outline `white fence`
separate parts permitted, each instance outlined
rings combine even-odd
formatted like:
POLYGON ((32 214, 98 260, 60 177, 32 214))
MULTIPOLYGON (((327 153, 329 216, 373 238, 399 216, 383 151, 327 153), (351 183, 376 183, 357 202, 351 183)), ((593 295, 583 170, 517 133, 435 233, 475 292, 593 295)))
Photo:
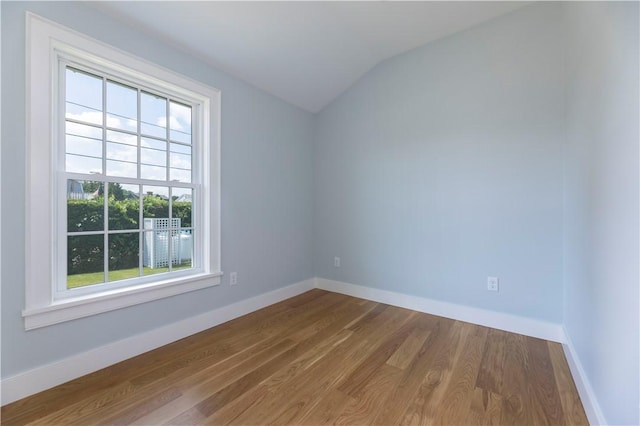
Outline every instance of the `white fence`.
POLYGON ((168 267, 169 263, 169 241, 171 241, 171 263, 175 265, 179 265, 192 259, 192 250, 193 238, 190 231, 186 230, 180 230, 181 222, 181 218, 144 218, 144 229, 155 229, 151 232, 145 232, 143 265, 152 268, 168 267))

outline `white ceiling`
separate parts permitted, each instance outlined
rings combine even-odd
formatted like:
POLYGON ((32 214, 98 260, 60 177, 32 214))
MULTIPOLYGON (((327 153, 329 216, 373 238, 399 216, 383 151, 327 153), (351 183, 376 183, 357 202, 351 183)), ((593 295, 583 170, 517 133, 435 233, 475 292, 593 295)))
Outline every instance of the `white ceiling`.
POLYGON ((317 112, 341 94, 359 78, 379 62, 434 40, 463 30, 482 22, 524 6, 525 2, 305 2, 223 2, 201 1, 137 2, 118 1, 90 3, 95 7, 199 58, 207 63, 308 111, 317 112))

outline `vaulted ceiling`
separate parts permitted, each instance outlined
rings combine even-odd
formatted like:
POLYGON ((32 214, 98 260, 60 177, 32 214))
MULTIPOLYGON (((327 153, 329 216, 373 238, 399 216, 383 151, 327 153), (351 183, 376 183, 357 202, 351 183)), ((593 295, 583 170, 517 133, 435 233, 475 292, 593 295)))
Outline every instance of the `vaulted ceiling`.
POLYGON ((525 2, 308 2, 218 2, 204 1, 134 2, 119 1, 115 2, 90 2, 92 6, 129 24, 167 43, 192 54, 209 64, 310 112, 317 112, 336 98, 364 74, 381 61, 443 37, 463 30, 526 5, 525 2))

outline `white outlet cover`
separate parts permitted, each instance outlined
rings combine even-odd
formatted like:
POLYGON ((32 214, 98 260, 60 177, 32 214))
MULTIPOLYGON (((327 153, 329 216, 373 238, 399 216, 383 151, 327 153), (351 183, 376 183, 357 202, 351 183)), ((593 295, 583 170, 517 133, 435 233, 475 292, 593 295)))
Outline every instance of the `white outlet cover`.
POLYGON ((487 280, 487 290, 492 291, 496 291, 496 293, 499 289, 499 281, 498 277, 488 277, 487 280))

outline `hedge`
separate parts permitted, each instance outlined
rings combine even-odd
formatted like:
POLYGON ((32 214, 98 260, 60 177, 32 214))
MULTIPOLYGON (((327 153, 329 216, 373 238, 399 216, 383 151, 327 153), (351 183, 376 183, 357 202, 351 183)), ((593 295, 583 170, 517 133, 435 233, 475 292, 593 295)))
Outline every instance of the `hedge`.
MULTIPOLYGON (((102 271, 104 263, 103 255, 104 243, 104 235, 90 235, 86 236, 68 236, 67 275, 102 271)), ((94 231, 103 230, 104 198, 99 196, 89 200, 67 200, 67 224, 69 232, 94 231)), ((132 268, 138 266, 139 244, 139 233, 132 232, 123 234, 109 234, 109 268, 113 270, 132 268)), ((113 197, 109 197, 108 207, 109 215, 108 230, 137 230, 139 218, 139 199, 128 199, 118 200, 113 197)), ((145 196, 143 200, 143 218, 167 218, 169 211, 169 200, 154 196, 145 196)), ((173 217, 181 218, 181 227, 191 227, 192 203, 186 202, 172 201, 172 207, 173 217)))

